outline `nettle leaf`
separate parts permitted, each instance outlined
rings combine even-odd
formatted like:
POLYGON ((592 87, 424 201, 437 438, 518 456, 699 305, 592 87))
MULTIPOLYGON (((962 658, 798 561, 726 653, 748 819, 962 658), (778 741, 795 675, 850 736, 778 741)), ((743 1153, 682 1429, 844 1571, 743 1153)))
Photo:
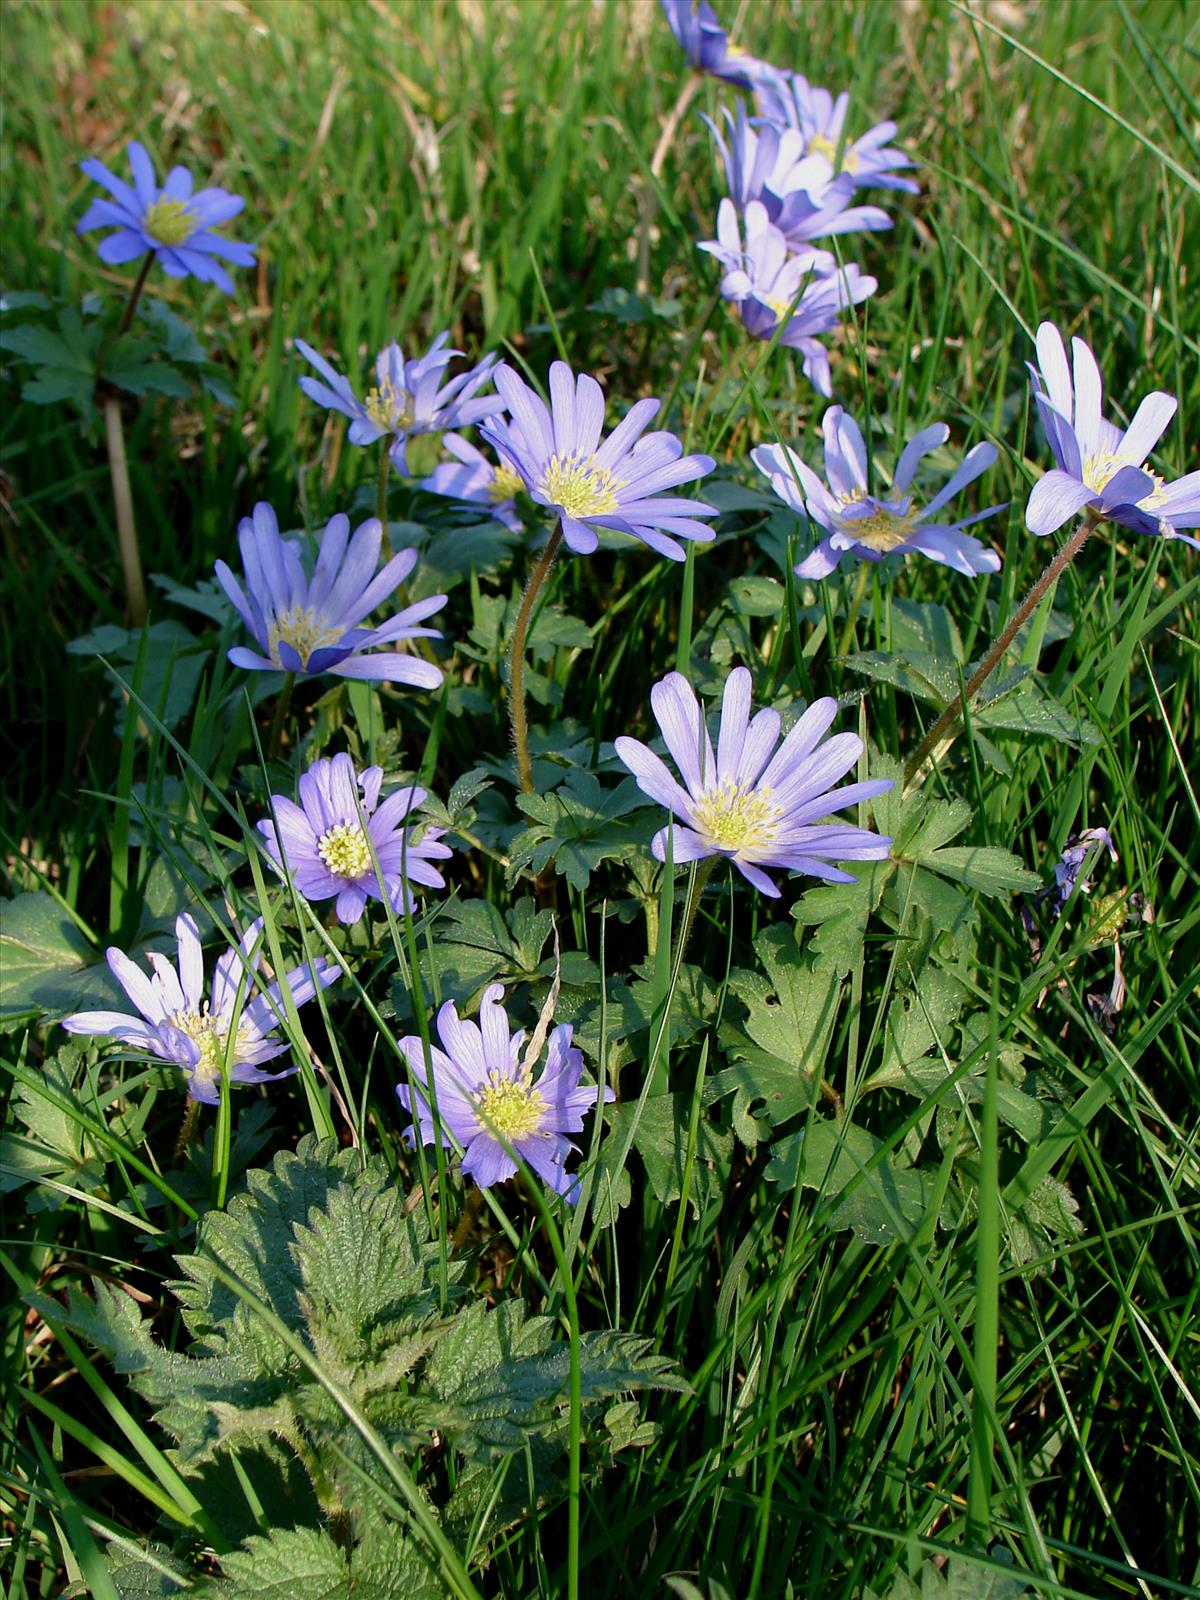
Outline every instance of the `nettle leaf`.
POLYGON ((646 807, 645 799, 634 780, 626 778, 613 789, 603 788, 593 773, 579 768, 569 770, 561 786, 550 793, 518 794, 516 803, 531 820, 530 826, 516 836, 510 846, 506 881, 510 889, 525 868, 541 874, 550 864, 580 892, 586 891, 592 873, 603 860, 624 860, 644 850, 660 824, 659 812, 646 807))
POLYGON ((247 1539, 240 1550, 220 1557, 224 1580, 206 1579, 192 1591, 204 1600, 294 1600, 297 1593, 310 1600, 438 1600, 445 1595, 445 1586, 418 1545, 394 1524, 383 1521, 377 1510, 370 1521, 370 1535, 347 1551, 325 1531, 309 1528, 284 1529, 247 1539))
POLYGON ((743 1024, 723 1023, 717 1035, 734 1063, 716 1075, 717 1094, 734 1094, 733 1119, 736 1132, 751 1147, 762 1137, 755 1108, 759 1105, 769 1124, 776 1125, 813 1106, 814 1084, 820 1080, 836 1020, 841 987, 840 976, 828 966, 814 967, 801 955, 792 929, 778 924, 760 934, 754 946, 767 975, 736 970, 728 984, 747 1009, 743 1024))
MULTIPOLYGON (((102 1186, 106 1170, 103 1149, 85 1136, 78 1121, 34 1084, 19 1081, 9 1102, 7 1131, 0 1137, 0 1193, 49 1179, 86 1192, 102 1186)), ((84 1049, 71 1043, 44 1061, 40 1070, 46 1087, 61 1102, 73 1104, 80 1095, 78 1080, 84 1049)), ((28 1211, 57 1210, 70 1199, 51 1187, 37 1188, 25 1199, 28 1211)), ((82 1098, 86 1105, 95 1089, 94 1070, 82 1098)))
POLYGON ((828 1224, 835 1229, 850 1228, 867 1243, 880 1245, 912 1238, 924 1221, 933 1199, 932 1181, 926 1172, 901 1165, 896 1153, 870 1164, 884 1148, 883 1142, 867 1130, 853 1123, 812 1119, 805 1129, 775 1143, 766 1172, 767 1180, 788 1188, 799 1186, 817 1191, 822 1204, 836 1202, 828 1224))

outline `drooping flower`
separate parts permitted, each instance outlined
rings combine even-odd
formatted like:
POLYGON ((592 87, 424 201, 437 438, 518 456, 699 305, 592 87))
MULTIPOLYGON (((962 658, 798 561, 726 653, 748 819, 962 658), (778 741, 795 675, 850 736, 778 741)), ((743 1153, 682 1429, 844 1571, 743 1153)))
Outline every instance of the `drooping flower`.
POLYGON ((922 457, 946 442, 950 432, 944 423, 933 424, 917 433, 902 452, 893 476, 891 495, 885 498, 870 494, 867 475, 867 451, 857 423, 838 406, 827 409, 823 421, 826 484, 787 446, 764 445, 751 452, 755 464, 767 476, 775 493, 797 512, 805 513, 828 532, 825 540, 794 568, 798 576, 815 581, 829 576, 847 555, 874 562, 913 551, 970 576, 997 572, 1002 564, 997 554, 961 530, 1005 508, 1001 503, 949 524, 936 520, 937 515, 959 492, 992 466, 998 454, 992 443, 978 443, 927 506, 916 510, 909 489, 922 457))
POLYGON ((748 87, 775 77, 775 69, 730 43, 708 0, 660 0, 668 25, 693 67, 741 87, 748 87))
MULTIPOLYGON (((152 978, 118 948, 110 947, 105 954, 110 969, 140 1015, 140 1019, 121 1012, 100 1011, 80 1012, 64 1018, 62 1026, 73 1034, 112 1036, 184 1071, 189 1098, 216 1105, 227 1052, 230 1081, 254 1084, 284 1078, 299 1070, 295 1064, 273 1073, 261 1071, 261 1064, 278 1057, 292 1047, 274 1031, 285 1019, 281 984, 273 981, 261 990, 255 981, 263 960, 257 948, 263 925, 261 918, 252 922, 238 946, 225 951, 216 964, 208 1001, 204 997, 204 961, 197 924, 188 913, 176 919, 177 965, 158 953, 149 953, 152 978), (239 988, 245 1002, 237 1012, 239 988)), ((339 977, 338 965, 323 961, 291 970, 283 979, 297 1008, 339 977)))
POLYGON ((493 462, 462 436, 450 432, 441 442, 456 460, 438 465, 430 476, 420 482, 419 487, 429 492, 452 499, 485 505, 493 517, 515 532, 520 532, 522 524, 515 507, 515 495, 525 487, 521 477, 507 461, 493 462))
POLYGON ((659 553, 681 561, 686 555, 677 539, 709 540, 714 532, 697 519, 718 515, 716 507, 664 493, 712 471, 713 458, 701 454, 684 455, 680 441, 666 430, 641 436, 660 407, 659 399, 639 399, 603 443, 604 399, 600 385, 588 374, 575 375, 567 364, 557 360, 550 368, 551 407, 504 364, 495 369, 496 386, 511 414, 511 423, 496 417, 480 430, 518 473, 534 501, 557 512, 567 546, 584 555, 598 548, 597 528, 613 529, 638 538, 659 553))
POLYGON ((194 191, 192 174, 183 166, 172 167, 160 189, 156 182, 153 165, 144 146, 135 140, 127 146, 134 186, 122 182, 100 161, 91 157, 80 162, 83 172, 107 190, 112 199, 94 199, 75 228, 78 235, 108 226, 116 230, 100 242, 97 253, 107 265, 124 265, 153 251, 168 276, 181 279, 192 276, 232 294, 235 286, 219 260, 239 266, 254 265, 256 247, 224 237, 212 230, 237 216, 245 205, 244 198, 214 187, 194 191))
POLYGON ((352 420, 348 438, 353 445, 367 446, 386 436, 392 439, 388 454, 399 473, 407 473, 406 441, 409 437, 468 426, 504 409, 497 395, 478 396, 478 391, 491 379, 496 358, 491 356, 447 382, 443 382, 447 365, 463 352, 446 348, 450 334, 441 333, 424 356, 407 361, 397 343, 390 343, 376 359, 376 382, 362 402, 355 395, 349 381, 303 340, 295 340, 296 349, 320 374, 323 382, 306 375, 299 379, 301 389, 311 400, 352 420))
MULTIPOLYGON (((417 1086, 415 1124, 405 1136, 414 1143, 417 1128, 423 1145, 437 1141, 430 1098, 435 1098, 444 1145, 451 1146, 450 1134, 465 1150, 461 1169, 483 1189, 512 1177, 518 1169, 506 1143, 556 1192, 573 1203, 578 1195, 578 1176, 566 1173, 565 1162, 576 1146, 565 1134, 582 1130, 584 1114, 596 1105, 598 1089, 580 1083, 584 1057, 572 1043, 572 1025, 560 1024, 550 1032, 544 1068, 536 1080, 532 1077, 537 1061, 522 1057, 525 1032, 511 1033, 500 983, 484 990, 478 1024, 460 1019, 454 1003, 447 1001, 438 1012, 437 1029, 442 1048, 429 1047, 434 1085, 429 1099, 424 1050, 420 1037, 408 1036, 399 1041, 417 1086)), ((397 1095, 406 1110, 413 1114, 413 1096, 407 1083, 397 1085, 397 1095)), ((615 1099, 612 1088, 605 1088, 605 1102, 615 1099)))
POLYGON ((359 626, 409 575, 418 561, 415 549, 402 550, 376 572, 383 534, 378 518, 367 519, 349 540, 349 518, 339 513, 328 522, 311 580, 305 573, 298 541, 282 539, 272 506, 259 501, 251 517, 238 523, 246 593, 224 561, 215 562, 215 575, 257 643, 257 651, 238 645, 228 652, 230 661, 245 669, 315 675, 329 672, 343 677, 395 682, 435 689, 444 677, 438 666, 413 655, 392 650, 366 654, 376 647, 418 637, 440 637, 439 631, 418 625, 445 605, 446 595, 433 596, 407 607, 375 629, 359 626))
POLYGON ((804 373, 822 396, 831 397, 832 381, 828 352, 816 336, 831 331, 847 306, 860 303, 876 291, 877 280, 863 273, 856 263, 836 268, 827 252, 809 250, 801 254, 793 253, 781 231, 767 220, 765 208, 757 201, 746 206, 744 245, 741 226, 732 202, 723 198, 718 213, 718 240, 700 244, 727 268, 721 283, 721 295, 736 306, 740 318, 752 338, 771 340, 784 317, 788 318, 778 342, 801 352, 804 373))
POLYGON ((1168 485, 1144 463, 1177 410, 1177 399, 1159 390, 1144 396, 1128 428, 1123 431, 1102 417, 1102 379, 1092 351, 1082 339, 1073 338, 1073 376, 1060 333, 1052 324, 1043 321, 1035 337, 1038 365, 1028 364, 1034 384, 1034 396, 1057 467, 1045 473, 1034 486, 1026 508, 1026 525, 1036 536, 1053 532, 1071 517, 1085 510, 1144 534, 1181 538, 1200 549, 1200 543, 1177 530, 1200 526, 1200 472, 1194 472, 1168 485))
POLYGON ((650 849, 657 859, 666 860, 669 835, 675 865, 721 854, 730 859, 752 885, 773 898, 781 893, 763 867, 808 874, 837 884, 855 881, 836 862, 886 859, 891 839, 846 823, 821 821, 844 807, 878 796, 892 787, 892 780, 870 780, 830 788, 858 762, 864 746, 859 736, 844 731, 821 743, 837 712, 837 701, 826 697, 811 704, 779 745, 780 715, 771 708, 760 709, 751 720, 752 680, 748 669, 738 667, 725 680, 715 756, 703 710, 686 678, 673 671, 651 689, 651 707, 683 782, 642 742, 623 735, 614 742, 618 757, 633 774, 643 793, 671 810, 680 821, 655 835, 650 849))
POLYGON ((432 862, 450 858, 452 850, 440 841, 445 830, 428 826, 418 839, 413 814, 428 798, 426 790, 413 786, 397 790, 379 803, 383 772, 377 765, 356 774, 350 755, 340 753, 332 758, 317 758, 299 779, 300 806, 284 796, 271 795, 273 817, 257 823, 269 854, 281 871, 289 871, 299 892, 311 902, 336 897, 335 915, 343 924, 358 922, 369 898, 387 900, 399 914, 414 908, 410 884, 444 888, 444 879, 432 862))
POLYGON ((1103 850, 1107 850, 1113 863, 1117 863, 1119 859, 1109 831, 1101 826, 1084 830, 1071 838, 1054 868, 1055 884, 1049 892, 1054 899, 1056 915, 1061 914, 1077 885, 1080 894, 1090 893, 1090 878, 1082 876, 1085 864, 1098 859, 1103 850))
MULTIPOLYGON (((802 137, 796 130, 765 122, 751 123, 741 103, 735 116, 725 109, 727 140, 710 120, 709 125, 724 163, 730 196, 737 211, 744 215, 754 201, 762 206, 766 220, 778 228, 792 249, 802 253, 810 241, 839 234, 892 228, 892 219, 878 207, 849 205, 856 183, 847 173, 831 179, 828 162, 822 156, 805 156, 802 137)), ((718 242, 700 245, 718 255, 731 249, 740 254, 740 240, 732 239, 727 236, 718 242)), ((830 255, 825 271, 832 271, 836 262, 830 255)))
POLYGON ((883 121, 852 142, 844 134, 850 95, 844 92, 834 97, 828 90, 810 85, 801 73, 775 73, 756 82, 757 105, 763 116, 795 130, 802 136, 804 155, 824 161, 829 179, 842 174, 849 175, 857 186, 888 188, 916 193, 919 187, 916 181, 898 174, 915 166, 914 161, 890 143, 897 130, 894 121, 883 121))

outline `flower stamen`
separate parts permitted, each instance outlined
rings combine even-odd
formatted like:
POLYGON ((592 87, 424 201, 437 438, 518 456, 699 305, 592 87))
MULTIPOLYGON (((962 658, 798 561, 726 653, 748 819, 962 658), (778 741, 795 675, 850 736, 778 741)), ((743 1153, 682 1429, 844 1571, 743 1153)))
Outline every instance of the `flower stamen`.
POLYGON ((478 1094, 478 1106, 481 1117, 491 1131, 498 1134, 511 1143, 543 1131, 548 1113, 546 1101, 538 1090, 524 1081, 511 1079, 492 1073, 487 1084, 478 1094))
POLYGON ((378 385, 370 389, 364 402, 364 410, 369 420, 376 426, 388 432, 399 432, 411 426, 415 417, 415 406, 412 395, 406 390, 400 390, 387 378, 378 385))
POLYGON ((147 207, 142 218, 143 230, 162 245, 177 246, 186 240, 197 229, 184 200, 160 198, 147 207))
POLYGON ((609 469, 597 465, 595 456, 570 455, 562 458, 556 454, 547 463, 540 488, 551 503, 560 507, 566 515, 574 519, 611 514, 620 509, 616 492, 625 486, 623 480, 617 480, 609 469))
POLYGON ((291 611, 273 618, 268 629, 268 654, 273 661, 287 670, 280 657, 279 646, 281 641, 288 643, 300 658, 304 669, 315 650, 335 643, 342 637, 342 630, 327 627, 323 618, 319 618, 311 608, 296 606, 291 611))
POLYGON ((727 782, 717 789, 711 790, 696 803, 694 809, 695 828, 718 849, 732 851, 758 850, 769 846, 775 841, 782 810, 770 800, 771 789, 750 789, 727 782))
POLYGON ((317 843, 318 853, 323 863, 333 875, 349 879, 357 879, 372 870, 370 846, 362 827, 339 824, 319 836, 317 843))

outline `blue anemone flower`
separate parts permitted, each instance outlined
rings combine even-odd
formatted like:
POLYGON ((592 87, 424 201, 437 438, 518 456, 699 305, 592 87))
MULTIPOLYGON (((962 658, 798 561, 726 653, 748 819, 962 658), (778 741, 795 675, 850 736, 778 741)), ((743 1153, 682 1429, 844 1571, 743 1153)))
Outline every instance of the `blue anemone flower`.
POLYGON ((214 186, 194 192, 192 174, 182 166, 172 168, 161 188, 156 183, 153 165, 145 148, 134 140, 127 149, 134 182, 132 187, 115 177, 101 161, 90 157, 81 162, 81 169, 113 197, 93 201, 76 227, 79 235, 106 226, 116 230, 100 242, 97 253, 107 265, 123 265, 153 251, 168 276, 211 282, 227 294, 233 294, 234 284, 216 257, 244 267, 255 264, 255 246, 229 239, 211 230, 241 213, 245 199, 214 186))
POLYGON ((691 66, 741 87, 747 88, 776 77, 776 69, 730 44, 726 33, 719 23, 711 5, 705 0, 660 0, 667 22, 691 66))
POLYGON ((376 382, 362 402, 355 396, 349 381, 303 340, 295 340, 296 349, 321 375, 323 382, 306 375, 299 379, 301 390, 319 405, 350 418, 349 440, 353 445, 366 446, 390 436, 389 455, 398 472, 407 474, 406 441, 412 436, 468 426, 503 410, 503 401, 495 395, 477 397, 477 392, 491 378, 496 357, 491 356, 445 383, 445 368, 463 352, 447 348, 449 333, 441 333, 422 357, 406 360, 398 344, 392 342, 376 357, 376 382))
POLYGON ((417 626, 445 604, 446 595, 435 595, 406 608, 376 628, 359 626, 411 574, 418 557, 414 548, 401 551, 376 573, 383 532, 378 518, 367 519, 349 540, 349 518, 337 513, 326 526, 312 579, 305 574, 298 541, 282 539, 272 506, 259 501, 251 518, 243 518, 238 527, 247 594, 224 561, 216 561, 216 576, 254 638, 258 650, 237 646, 228 651, 230 662, 245 669, 315 675, 329 672, 342 677, 388 681, 435 689, 444 677, 439 667, 416 656, 393 651, 365 654, 375 647, 417 637, 441 637, 437 630, 417 626))
POLYGON ((898 130, 894 121, 882 121, 856 140, 847 140, 844 131, 850 96, 844 92, 834 97, 830 91, 810 85, 801 73, 774 73, 756 84, 758 107, 764 117, 800 132, 805 155, 824 162, 828 179, 843 174, 851 177, 856 185, 918 192, 919 186, 913 179, 898 175, 901 170, 916 166, 913 160, 889 142, 898 130))
POLYGON ((522 524, 515 505, 515 495, 525 487, 520 477, 507 461, 493 462, 466 439, 455 433, 447 433, 443 439, 443 446, 456 459, 438 464, 430 476, 420 481, 419 488, 443 497, 486 506, 493 517, 514 532, 520 532, 522 524))
POLYGON ((565 362, 557 361, 549 369, 550 407, 505 364, 495 368, 495 384, 512 416, 512 424, 496 418, 480 430, 519 474, 534 501, 557 512, 567 546, 585 555, 598 548, 598 529, 612 529, 631 535, 671 559, 683 560, 686 553, 675 537, 701 541, 713 538, 713 531, 696 518, 717 516, 717 507, 663 493, 708 474, 715 464, 708 455, 684 455, 680 441, 668 431, 641 435, 662 404, 657 398, 637 401, 607 439, 601 443, 605 409, 602 387, 588 374, 575 375, 565 362))
POLYGON ((935 423, 917 433, 901 453, 893 478, 891 496, 883 499, 869 493, 866 446, 857 423, 838 406, 828 408, 823 419, 826 484, 788 446, 758 446, 751 456, 782 500, 826 530, 827 538, 794 569, 799 577, 817 581, 830 575, 847 555, 877 563, 889 556, 916 552, 967 575, 986 575, 1000 570, 1000 556, 961 530, 1005 508, 1004 502, 949 524, 933 519, 954 496, 989 469, 998 457, 995 446, 987 442, 974 445, 953 475, 923 510, 914 509, 910 486, 923 457, 946 442, 950 432, 944 423, 935 423))
POLYGON ((1034 396, 1057 466, 1035 483, 1026 508, 1026 525, 1036 536, 1051 533, 1074 515, 1087 509, 1099 517, 1152 536, 1175 537, 1200 548, 1200 543, 1177 530, 1200 526, 1200 472, 1192 472, 1168 485, 1144 463, 1176 412, 1178 400, 1161 390, 1145 395, 1127 429, 1123 431, 1102 417, 1102 379, 1092 351, 1082 339, 1073 339, 1073 370, 1069 367, 1062 337, 1053 325, 1043 321, 1036 333, 1037 366, 1028 363, 1035 390, 1034 396))

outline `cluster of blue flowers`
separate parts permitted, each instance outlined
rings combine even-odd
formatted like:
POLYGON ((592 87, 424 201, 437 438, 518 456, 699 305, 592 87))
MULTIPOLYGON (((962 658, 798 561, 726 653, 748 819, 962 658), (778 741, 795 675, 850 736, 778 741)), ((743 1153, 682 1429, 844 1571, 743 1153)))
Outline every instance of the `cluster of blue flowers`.
MULTIPOLYGON (((545 513, 551 542, 588 557, 607 530, 629 535, 666 559, 683 560, 685 541, 710 541, 716 506, 678 493, 714 469, 669 431, 649 431, 661 401, 639 398, 607 434, 605 396, 597 380, 556 360, 547 373, 548 401, 495 356, 449 376, 457 352, 444 332, 416 359, 391 342, 379 355, 365 396, 309 343, 295 348, 316 374, 298 377, 308 398, 347 419, 352 444, 380 447, 404 474, 411 437, 439 433, 449 457, 420 483, 426 491, 480 504, 515 531, 521 497, 545 513), (496 455, 489 457, 461 432, 475 425, 496 455)), ((832 396, 830 357, 818 338, 878 285, 855 264, 840 265, 818 240, 892 226, 878 206, 852 203, 861 187, 913 191, 912 161, 892 144, 896 125, 883 121, 855 140, 846 133, 848 100, 733 50, 707 4, 662 0, 668 21, 693 66, 754 94, 756 115, 741 105, 712 130, 728 179, 714 240, 702 244, 724 267, 721 289, 750 335, 797 350, 817 391, 832 396)), ((886 778, 840 783, 864 758, 858 734, 831 732, 837 703, 817 698, 785 734, 778 711, 754 707, 751 672, 736 666, 724 680, 715 746, 705 710, 685 676, 673 671, 652 688, 649 704, 674 769, 642 741, 621 735, 614 749, 645 795, 669 814, 650 846, 655 858, 677 864, 726 859, 762 895, 779 895, 771 870, 853 882, 841 864, 885 859, 892 840, 836 817, 889 789, 886 778)), ((386 556, 383 523, 331 517, 310 572, 298 539, 282 537, 274 509, 260 503, 238 528, 242 575, 218 560, 215 573, 252 641, 231 647, 229 661, 247 671, 378 680, 431 691, 444 676, 430 654, 394 647, 441 637, 427 622, 446 602, 439 594, 372 621, 417 567, 415 549, 386 556)), ((568 1200, 579 1191, 565 1164, 598 1088, 582 1084, 583 1059, 566 1024, 514 1034, 497 984, 484 993, 476 1025, 445 1004, 436 1018, 440 1048, 399 1041, 411 1074, 396 1090, 412 1121, 408 1137, 462 1149, 463 1171, 485 1186, 513 1175, 519 1157, 568 1200)), ((262 1071, 290 1048, 277 1032, 292 1012, 340 976, 328 960, 263 981, 260 918, 219 958, 207 1000, 198 925, 186 914, 177 922, 178 964, 152 954, 150 976, 115 947, 107 961, 138 1014, 89 1010, 65 1019, 71 1032, 113 1037, 183 1071, 192 1098, 215 1103, 224 1081, 256 1083, 299 1070, 262 1071)), ((886 487, 873 483, 863 431, 839 404, 822 418, 824 477, 805 460, 802 446, 760 445, 751 457, 783 502, 825 534, 794 569, 801 580, 825 580, 848 556, 873 563, 915 552, 972 577, 998 572, 1000 556, 965 530, 1004 506, 944 520, 945 506, 995 464, 997 446, 979 442, 920 510, 912 486, 926 455, 948 442, 945 423, 927 424, 903 447, 886 487)), ((330 901, 340 923, 357 923, 371 899, 410 915, 415 892, 444 889, 445 833, 422 816, 428 793, 340 754, 311 762, 292 796, 275 793, 257 827, 275 872, 307 903, 330 901)), ((1037 331, 1033 394, 1057 465, 1035 484, 1025 516, 1031 532, 1045 535, 1080 513, 1160 537, 1200 525, 1200 472, 1167 486, 1145 463, 1176 407, 1170 395, 1150 394, 1123 433, 1101 416, 1101 377, 1090 348, 1075 338, 1071 369, 1058 331, 1046 323, 1037 331)), ((220 261, 251 265, 255 250, 213 230, 241 212, 242 199, 215 188, 194 191, 190 173, 176 166, 159 189, 145 149, 131 144, 132 188, 92 160, 83 166, 111 195, 90 205, 78 229, 113 228, 99 252, 112 265, 150 255, 167 273, 233 289, 220 261)), ((1081 870, 1083 847, 1058 887, 1064 898, 1081 870)))

